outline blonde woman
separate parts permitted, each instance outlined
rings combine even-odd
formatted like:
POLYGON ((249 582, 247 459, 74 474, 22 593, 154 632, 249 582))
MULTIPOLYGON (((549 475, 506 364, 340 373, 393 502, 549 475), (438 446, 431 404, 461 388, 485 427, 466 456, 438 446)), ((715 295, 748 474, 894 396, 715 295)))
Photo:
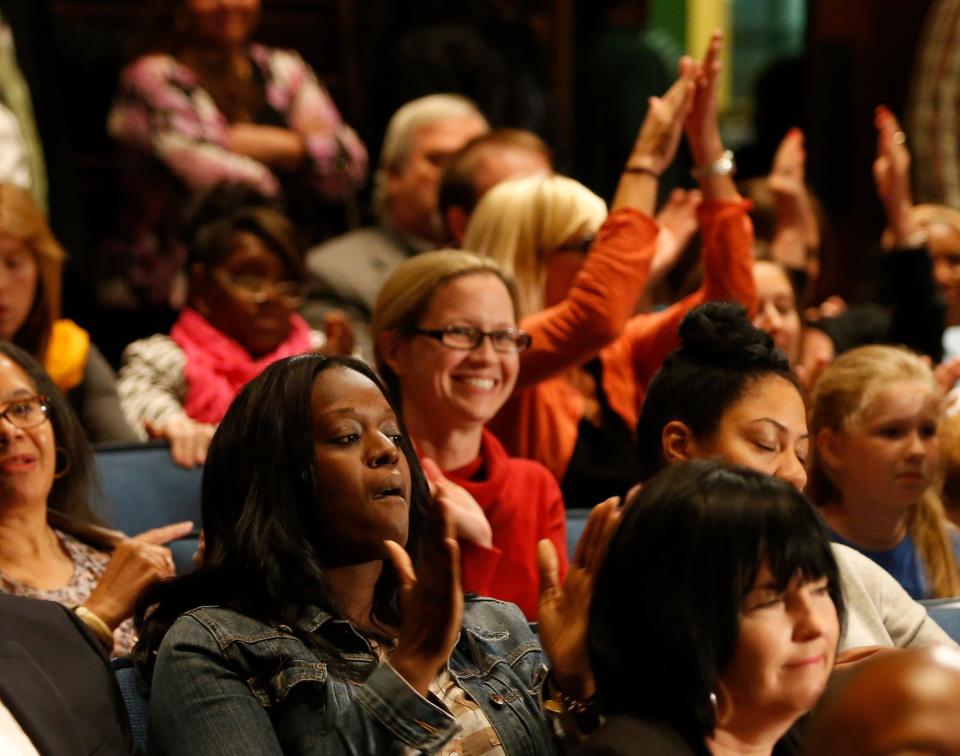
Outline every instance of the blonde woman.
POLYGON ((960 532, 947 520, 935 483, 940 452, 937 432, 941 394, 930 368, 919 356, 901 347, 869 346, 849 351, 835 360, 823 373, 813 391, 810 429, 816 444, 808 493, 821 508, 835 540, 860 551, 888 570, 914 599, 960 595, 957 555, 960 550, 960 532))
POLYGON ((530 337, 517 327, 517 289, 492 260, 463 251, 443 250, 419 254, 401 265, 385 283, 374 310, 371 328, 376 347, 377 369, 402 408, 405 422, 428 476, 449 499, 462 554, 462 581, 466 591, 516 603, 530 621, 537 618, 540 579, 537 561, 538 542, 546 538, 554 543, 561 580, 567 569, 565 511, 558 484, 548 470, 533 460, 510 457, 496 438, 484 427, 510 397, 516 380, 522 353, 529 347, 530 337), (469 497, 451 495, 451 485, 465 489, 469 497))
POLYGON ((65 254, 29 192, 10 184, 0 184, 0 339, 11 342, 26 351, 41 364, 60 390, 64 392, 78 415, 89 439, 94 442, 113 441, 133 441, 137 438, 124 419, 117 396, 113 371, 85 331, 72 321, 60 318, 61 298, 61 274, 65 254))
POLYGON ((703 236, 704 283, 698 292, 659 313, 634 316, 637 300, 646 283, 659 229, 650 217, 660 163, 655 165, 642 153, 643 131, 620 184, 641 179, 653 182, 649 202, 623 202, 620 190, 608 218, 602 200, 569 178, 540 176, 504 182, 490 190, 480 201, 467 229, 463 247, 493 257, 518 283, 523 327, 533 338, 532 348, 522 355, 515 394, 490 426, 511 454, 541 461, 560 480, 567 507, 588 507, 612 495, 623 495, 636 480, 636 453, 633 434, 646 385, 677 342, 677 325, 693 306, 710 299, 736 300, 753 309, 756 294, 752 275, 753 237, 744 202, 733 187, 731 157, 723 148, 716 122, 716 89, 721 37, 716 33, 703 63, 683 59, 680 77, 697 83, 684 124, 705 201, 698 210, 703 236))

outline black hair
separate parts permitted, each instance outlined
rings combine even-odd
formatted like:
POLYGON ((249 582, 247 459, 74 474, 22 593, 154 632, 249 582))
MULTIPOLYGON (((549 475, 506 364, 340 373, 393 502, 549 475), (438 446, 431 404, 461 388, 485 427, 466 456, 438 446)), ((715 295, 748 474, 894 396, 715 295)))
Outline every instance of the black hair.
POLYGON ((57 453, 57 473, 47 500, 48 508, 63 513, 79 523, 102 524, 88 503, 97 493, 97 481, 91 448, 79 419, 66 398, 35 358, 23 349, 9 342, 0 341, 0 353, 18 365, 27 375, 36 388, 38 393, 46 396, 48 401, 48 417, 52 427, 57 453))
MULTIPOLYGON (((180 614, 198 606, 212 604, 223 606, 266 622, 297 627, 298 611, 309 604, 339 615, 336 603, 325 581, 321 557, 310 534, 322 532, 323 524, 317 520, 318 476, 314 443, 312 395, 315 382, 322 372, 336 366, 356 371, 374 382, 400 418, 398 409, 372 369, 356 358, 308 354, 276 361, 244 388, 232 403, 213 437, 204 468, 202 488, 202 514, 205 538, 205 556, 196 571, 151 587, 141 596, 134 617, 141 636, 133 657, 148 680, 155 655, 165 633, 180 614)), ((416 563, 422 519, 429 490, 414 449, 401 424, 400 450, 408 462, 411 477, 410 521, 406 548, 416 563)), ((373 620, 381 626, 397 626, 400 618, 397 575, 387 560, 374 592, 373 620)), ((311 634, 303 632, 305 643, 325 648, 335 660, 340 656, 311 634)))
POLYGON ((770 335, 752 325, 742 305, 728 302, 709 302, 692 309, 678 326, 681 345, 668 356, 649 384, 636 431, 639 460, 640 479, 645 480, 661 470, 666 463, 662 451, 662 431, 673 420, 683 421, 698 438, 709 438, 717 429, 725 412, 742 397, 755 381, 775 374, 800 388, 785 354, 775 346, 770 335))
POLYGON ((234 234, 245 232, 255 235, 281 260, 288 271, 296 280, 305 281, 307 276, 304 260, 304 246, 294 226, 279 203, 244 185, 222 181, 209 190, 195 195, 180 220, 178 235, 187 248, 187 265, 200 264, 208 269, 217 266, 231 253, 234 234))
POLYGON ((710 695, 733 658, 738 641, 741 606, 765 563, 773 574, 777 591, 783 591, 798 574, 805 582, 827 577, 830 594, 842 626, 844 610, 838 571, 825 526, 810 502, 790 484, 752 470, 713 461, 694 461, 672 465, 647 483, 626 509, 596 580, 590 611, 588 647, 602 711, 609 715, 623 714, 666 723, 686 738, 696 753, 704 752, 704 740, 717 726, 710 695))

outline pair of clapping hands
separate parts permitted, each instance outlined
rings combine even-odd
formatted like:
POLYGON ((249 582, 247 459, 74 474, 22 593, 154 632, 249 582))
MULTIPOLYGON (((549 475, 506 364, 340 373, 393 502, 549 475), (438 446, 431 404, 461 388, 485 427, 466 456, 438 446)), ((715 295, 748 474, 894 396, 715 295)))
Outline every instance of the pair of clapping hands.
MULTIPOLYGON (((396 649, 390 657, 390 663, 421 695, 425 695, 438 669, 445 665, 460 634, 464 599, 460 578, 460 550, 457 533, 463 529, 461 511, 471 509, 472 498, 465 490, 443 477, 436 466, 428 462, 425 466, 431 479, 432 503, 427 513, 421 548, 420 562, 416 571, 409 555, 402 546, 392 541, 386 541, 389 558, 397 572, 401 587, 402 620, 396 649)), ((539 542, 537 555, 541 581, 538 615, 540 640, 550 661, 553 684, 566 696, 581 701, 593 695, 595 688, 587 651, 587 627, 593 584, 604 558, 607 545, 620 519, 619 497, 613 497, 592 509, 565 579, 560 583, 558 554, 552 541, 544 539, 539 542)))

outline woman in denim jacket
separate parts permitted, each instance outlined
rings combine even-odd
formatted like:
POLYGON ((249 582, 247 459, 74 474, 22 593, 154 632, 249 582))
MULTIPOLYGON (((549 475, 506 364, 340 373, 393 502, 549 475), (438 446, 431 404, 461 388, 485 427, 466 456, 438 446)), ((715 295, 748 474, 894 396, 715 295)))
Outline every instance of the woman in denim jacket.
POLYGON ((143 597, 138 615, 141 637, 135 660, 151 685, 150 747, 159 754, 405 754, 455 751, 488 754, 541 754, 556 751, 556 729, 541 706, 585 700, 595 689, 585 649, 585 626, 592 581, 618 514, 613 501, 597 507, 563 586, 558 585, 556 554, 549 542, 542 544, 541 636, 554 666, 548 677, 545 652, 515 605, 461 594, 458 548, 443 498, 432 499, 414 451, 378 379, 366 365, 354 359, 306 355, 277 362, 246 387, 227 411, 210 448, 202 487, 206 549, 202 565, 193 573, 156 587, 143 597))

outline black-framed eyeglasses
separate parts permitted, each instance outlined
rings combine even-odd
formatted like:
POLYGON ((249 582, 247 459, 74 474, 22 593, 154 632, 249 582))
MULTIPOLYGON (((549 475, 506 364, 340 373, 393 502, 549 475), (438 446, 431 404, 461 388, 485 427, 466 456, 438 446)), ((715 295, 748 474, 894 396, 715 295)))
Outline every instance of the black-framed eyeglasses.
POLYGON ((48 397, 43 394, 15 399, 7 403, 6 407, 0 414, 0 420, 4 419, 20 429, 26 429, 40 425, 48 419, 49 405, 48 397))
POLYGON ((222 269, 215 269, 214 274, 221 282, 227 285, 242 299, 253 304, 259 304, 264 302, 272 296, 276 296, 292 308, 298 308, 303 302, 306 295, 306 284, 298 281, 281 281, 277 282, 255 275, 234 275, 222 269))
POLYGON ((532 338, 529 334, 518 328, 506 328, 493 331, 484 331, 476 327, 451 325, 438 329, 427 329, 419 328, 411 329, 410 333, 425 336, 440 341, 446 348, 469 351, 478 348, 485 338, 489 338, 495 350, 504 353, 517 353, 525 351, 531 346, 532 338))

